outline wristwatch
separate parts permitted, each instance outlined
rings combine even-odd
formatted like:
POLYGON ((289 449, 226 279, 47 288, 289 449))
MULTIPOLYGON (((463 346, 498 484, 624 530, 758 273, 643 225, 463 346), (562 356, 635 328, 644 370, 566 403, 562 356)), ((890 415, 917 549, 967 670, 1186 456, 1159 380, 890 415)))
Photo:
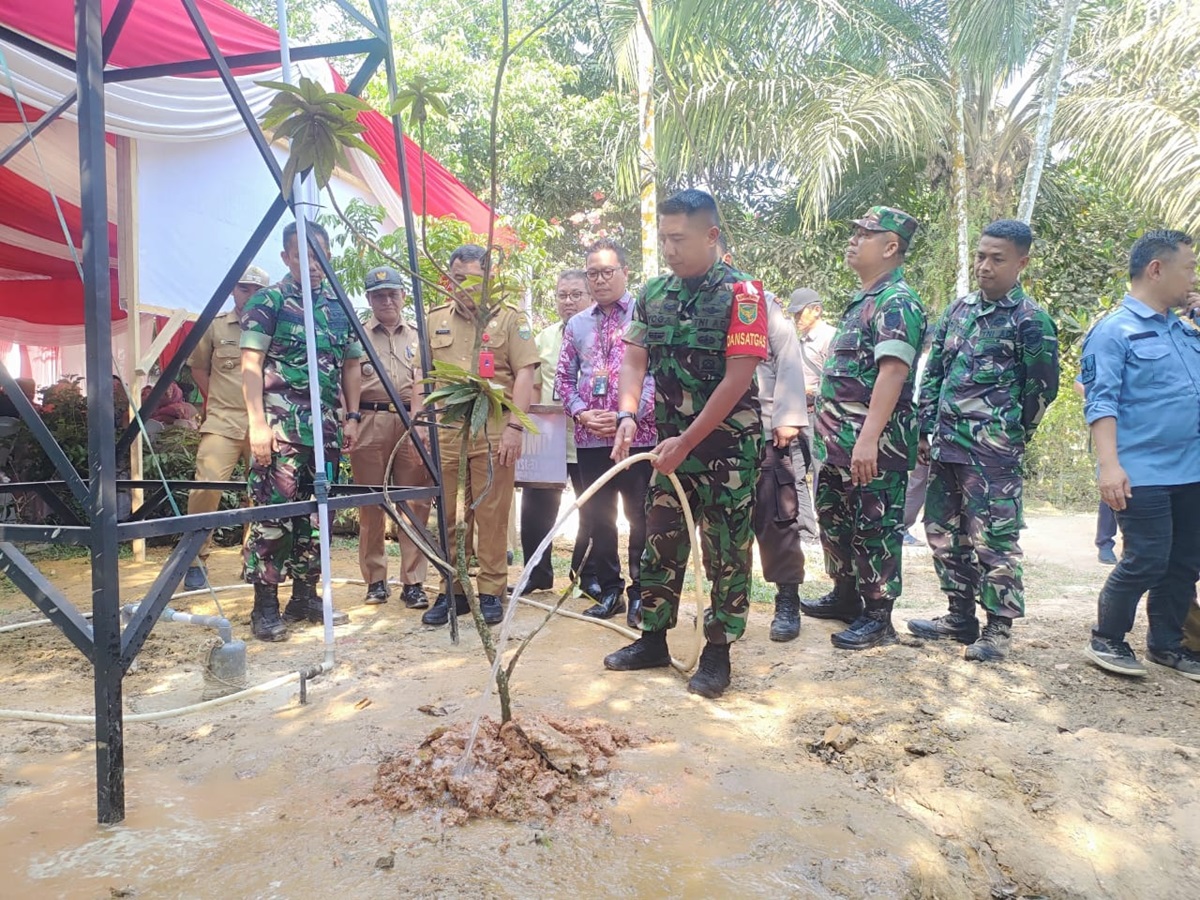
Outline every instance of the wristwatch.
POLYGON ((345 420, 350 421, 361 422, 362 418, 361 412, 355 411, 351 412, 347 412, 345 415, 345 420))
POLYGON ((637 417, 636 413, 625 411, 621 411, 617 413, 617 422, 618 426, 626 419, 632 420, 636 421, 637 417))

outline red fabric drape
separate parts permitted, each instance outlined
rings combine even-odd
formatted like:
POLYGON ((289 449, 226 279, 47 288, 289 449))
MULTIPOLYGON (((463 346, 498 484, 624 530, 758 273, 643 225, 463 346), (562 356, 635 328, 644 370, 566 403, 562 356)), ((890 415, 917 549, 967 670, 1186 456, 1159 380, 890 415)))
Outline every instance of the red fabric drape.
MULTIPOLYGON (((71 259, 0 240, 0 315, 42 324, 81 324, 83 288, 71 259), (33 280, 15 278, 17 273, 33 276, 33 280)), ((110 59, 110 65, 125 68, 199 59, 207 56, 191 22, 179 0, 136 0, 110 59)), ((446 169, 426 155, 427 197, 420 197, 420 149, 407 140, 405 149, 415 210, 435 216, 453 216, 466 222, 477 232, 486 233, 492 212, 446 169)), ((65 248, 58 219, 45 189, 0 168, 0 224, 65 248)), ((0 0, 0 23, 70 54, 74 48, 74 0, 0 0)), ((219 0, 197 0, 198 6, 220 50, 227 55, 264 51, 279 48, 277 32, 219 0)), ((364 138, 380 155, 382 171, 398 194, 397 153, 389 120, 374 111, 360 116, 367 128, 364 138)), ((78 246, 80 231, 80 209, 63 202, 63 215, 78 246)), ((20 122, 15 105, 11 99, 0 95, 0 122, 20 122)), ((117 304, 115 269, 112 274, 114 320, 125 317, 117 304)), ((106 25, 119 0, 101 0, 106 25)), ((110 224, 111 254, 116 257, 116 225, 110 224)), ((32 123, 41 113, 26 106, 26 116, 32 123)), ((340 89, 346 84, 333 73, 340 89)), ((210 72, 195 77, 213 77, 210 72)))

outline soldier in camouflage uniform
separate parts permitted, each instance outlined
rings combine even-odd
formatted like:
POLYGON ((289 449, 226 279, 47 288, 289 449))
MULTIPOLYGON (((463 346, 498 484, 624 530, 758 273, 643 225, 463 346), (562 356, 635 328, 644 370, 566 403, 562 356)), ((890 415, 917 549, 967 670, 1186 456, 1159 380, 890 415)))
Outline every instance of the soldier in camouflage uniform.
POLYGON ((1058 341, 1053 321, 1023 290, 1019 282, 1034 237, 1028 226, 1016 220, 998 220, 984 229, 975 258, 975 274, 980 289, 953 302, 938 324, 921 385, 919 411, 920 455, 931 467, 925 510, 925 530, 942 588, 949 598, 949 613, 931 620, 911 620, 907 626, 912 633, 930 639, 951 638, 968 645, 964 655, 967 660, 985 661, 1003 659, 1009 651, 1011 620, 1025 614, 1019 533, 1023 525, 1021 464, 1024 451, 1059 387, 1058 341), (981 636, 975 609, 976 601, 984 608, 988 620, 981 636))
POLYGON ((762 428, 754 374, 757 363, 768 356, 767 315, 762 286, 718 259, 719 217, 714 199, 702 191, 684 190, 659 206, 659 236, 671 274, 652 279, 643 287, 624 337, 627 347, 621 370, 618 426, 612 458, 619 461, 627 455, 636 431, 636 416, 644 378, 648 371, 655 379, 655 416, 659 439, 655 476, 647 501, 647 543, 640 568, 643 599, 640 621, 643 634, 636 642, 605 657, 604 666, 615 671, 669 666, 666 631, 675 625, 691 545, 680 504, 667 476, 673 472, 679 477, 700 528, 704 563, 713 588, 704 624, 706 644, 688 690, 710 698, 719 697, 730 684, 729 645, 744 633, 748 605, 753 529, 752 512, 757 465, 761 454, 762 428))
POLYGON ((835 648, 857 650, 897 641, 890 614, 901 591, 902 520, 908 472, 916 462, 917 436, 913 407, 914 378, 912 369, 927 325, 924 307, 904 278, 901 267, 918 222, 902 210, 876 205, 857 221, 846 252, 846 262, 860 278, 861 285, 842 317, 831 344, 816 403, 816 452, 822 463, 816 501, 827 571, 834 581, 833 591, 818 600, 801 603, 801 609, 809 616, 846 621, 850 627, 830 637, 835 648))
MULTIPOLYGON (((303 255, 298 245, 294 222, 284 228, 282 257, 291 274, 275 286, 258 292, 247 302, 242 319, 242 371, 253 461, 248 476, 248 489, 256 506, 306 500, 312 496, 315 474, 313 412, 311 408, 300 268, 307 263, 312 285, 321 410, 321 436, 334 461, 339 456, 339 387, 350 409, 359 409, 362 349, 346 313, 327 284, 312 249, 303 255)), ((253 523, 244 548, 244 579, 255 586, 252 632, 260 640, 275 641, 286 638, 286 622, 322 621, 322 604, 315 587, 321 575, 318 549, 313 538, 318 519, 316 514, 253 523), (277 589, 289 574, 292 579, 292 597, 280 619, 277 589)), ((345 448, 351 449, 358 432, 356 420, 345 424, 345 448)), ((328 236, 318 224, 306 224, 328 254, 328 236)), ((334 625, 348 622, 348 616, 335 610, 334 625)))

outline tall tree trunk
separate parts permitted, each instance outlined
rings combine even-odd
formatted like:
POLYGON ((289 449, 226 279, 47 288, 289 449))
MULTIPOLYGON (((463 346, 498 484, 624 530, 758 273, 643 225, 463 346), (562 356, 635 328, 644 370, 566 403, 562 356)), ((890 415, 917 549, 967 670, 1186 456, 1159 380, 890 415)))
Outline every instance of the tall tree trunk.
POLYGON ((1033 149, 1029 160, 1018 211, 1018 218, 1027 224, 1031 221, 1041 179, 1049 149, 1051 133, 1060 91, 1063 73, 1072 41, 1081 0, 1064 0, 1060 25, 1053 57, 1043 85, 1042 97, 1033 149))
POLYGON ((639 151, 638 158, 640 197, 642 263, 643 280, 658 274, 658 256, 656 180, 655 113, 654 91, 655 69, 654 50, 648 28, 652 21, 651 0, 641 0, 646 18, 638 23, 636 49, 637 63, 639 131, 639 151))
POLYGON ((955 66, 952 83, 954 93, 954 113, 953 117, 954 145, 952 168, 953 206, 956 225, 956 292, 961 297, 968 293, 970 286, 970 259, 968 225, 968 202, 969 198, 966 153, 965 119, 966 91, 962 66, 955 66))

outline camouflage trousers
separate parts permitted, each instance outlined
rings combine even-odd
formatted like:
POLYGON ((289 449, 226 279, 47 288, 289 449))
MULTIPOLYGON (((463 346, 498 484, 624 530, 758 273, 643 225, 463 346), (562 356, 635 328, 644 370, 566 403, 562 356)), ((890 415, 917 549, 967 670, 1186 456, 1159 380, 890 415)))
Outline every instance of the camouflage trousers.
MULTIPOLYGON (((295 582, 315 583, 320 577, 319 549, 313 537, 318 532, 318 518, 315 513, 276 520, 265 520, 252 523, 243 550, 243 579, 249 583, 281 584, 289 575, 295 582)), ((315 474, 314 449, 308 446, 277 441, 279 449, 274 453, 270 464, 265 467, 254 461, 248 472, 247 487, 254 505, 261 506, 309 500, 313 495, 313 483, 315 474)))
POLYGON ((927 540, 942 589, 950 599, 972 604, 977 601, 988 612, 1014 618, 1024 616, 1021 550, 1018 543, 1020 529, 1024 526, 1022 515, 1022 476, 1014 468, 986 467, 934 460, 931 464, 924 520, 927 540))
POLYGON ((826 464, 822 466, 817 485, 816 502, 827 573, 836 581, 852 581, 867 604, 893 604, 902 591, 902 540, 903 518, 908 472, 882 471, 868 486, 854 487, 849 468, 826 464))
MULTIPOLYGON (((754 533, 752 518, 756 473, 757 458, 717 460, 707 464, 707 470, 692 472, 676 471, 700 532, 701 549, 706 577, 711 581, 710 605, 705 614, 704 628, 707 641, 717 644, 732 643, 744 634, 749 599, 754 533)), ((681 592, 691 553, 691 538, 686 529, 682 508, 668 477, 655 473, 647 500, 647 537, 641 565, 642 611, 641 630, 654 633, 676 626, 681 592)))

